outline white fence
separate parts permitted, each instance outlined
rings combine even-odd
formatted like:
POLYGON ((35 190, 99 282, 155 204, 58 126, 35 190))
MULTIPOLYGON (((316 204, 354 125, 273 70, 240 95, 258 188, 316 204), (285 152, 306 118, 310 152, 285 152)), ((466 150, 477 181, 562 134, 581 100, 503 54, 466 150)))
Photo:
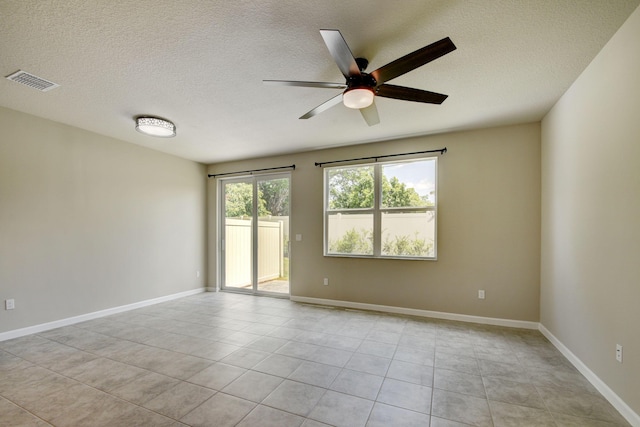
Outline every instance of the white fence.
MULTIPOLYGON (((225 219, 225 287, 240 287, 251 285, 252 281, 252 221, 239 219, 225 219)), ((272 221, 260 221, 258 223, 258 283, 275 279, 282 276, 284 272, 284 222, 280 220, 272 221)))
MULTIPOLYGON (((383 237, 388 235, 391 239, 396 236, 408 235, 412 238, 424 239, 427 242, 435 242, 435 215, 431 210, 426 212, 408 213, 397 213, 383 214, 382 221, 382 225, 383 237)), ((372 231, 373 227, 373 214, 336 214, 329 216, 328 233, 329 241, 336 241, 343 237, 345 233, 353 229, 358 232, 365 230, 372 231)))

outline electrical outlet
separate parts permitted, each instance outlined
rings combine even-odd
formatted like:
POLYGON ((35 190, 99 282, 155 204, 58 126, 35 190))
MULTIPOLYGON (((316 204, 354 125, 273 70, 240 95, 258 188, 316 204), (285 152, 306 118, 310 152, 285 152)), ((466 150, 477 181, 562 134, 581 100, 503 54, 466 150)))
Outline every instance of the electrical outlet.
POLYGON ((481 299, 485 299, 485 290, 478 290, 478 298, 481 299))
POLYGON ((15 309, 15 300, 13 299, 9 299, 5 300, 5 309, 7 310, 11 310, 15 309))
POLYGON ((324 286, 328 286, 329 284, 329 280, 328 278, 324 278, 323 283, 324 286))
POLYGON ((621 363, 622 363, 623 359, 623 349, 622 345, 618 344, 616 344, 616 360, 621 363))
POLYGON ((196 271, 196 278, 199 278, 200 276, 200 271, 196 271))

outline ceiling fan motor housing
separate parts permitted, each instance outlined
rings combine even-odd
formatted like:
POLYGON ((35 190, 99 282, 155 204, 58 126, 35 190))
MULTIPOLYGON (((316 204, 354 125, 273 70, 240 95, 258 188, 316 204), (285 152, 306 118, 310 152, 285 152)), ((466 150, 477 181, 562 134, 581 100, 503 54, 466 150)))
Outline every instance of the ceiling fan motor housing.
POLYGON ((349 76, 346 80, 346 84, 348 89, 365 87, 368 88, 374 88, 377 86, 377 82, 373 76, 366 73, 361 73, 363 74, 349 76))

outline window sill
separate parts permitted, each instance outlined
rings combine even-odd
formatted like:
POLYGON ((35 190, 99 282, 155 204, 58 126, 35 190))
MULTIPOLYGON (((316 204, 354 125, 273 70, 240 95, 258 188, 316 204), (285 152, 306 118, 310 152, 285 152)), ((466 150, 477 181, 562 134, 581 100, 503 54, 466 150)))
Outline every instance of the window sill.
POLYGON ((437 257, 421 257, 399 256, 378 256, 358 254, 324 254, 324 257, 335 258, 350 258, 363 259, 386 260, 396 260, 419 261, 437 261, 437 257))

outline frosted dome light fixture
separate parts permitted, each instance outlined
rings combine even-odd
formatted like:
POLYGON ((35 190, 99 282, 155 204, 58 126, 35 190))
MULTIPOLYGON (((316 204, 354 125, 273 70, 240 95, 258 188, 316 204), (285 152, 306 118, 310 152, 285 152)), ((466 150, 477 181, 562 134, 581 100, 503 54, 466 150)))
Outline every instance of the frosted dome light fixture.
POLYGON ((163 137, 167 138, 176 136, 176 128, 174 124, 167 120, 155 117, 146 116, 136 118, 136 130, 144 134, 157 137, 163 137))
POLYGON ((343 97, 343 102, 346 107, 354 109, 361 109, 370 106, 373 102, 374 97, 374 93, 372 89, 368 87, 355 87, 357 88, 348 89, 344 92, 343 97))

